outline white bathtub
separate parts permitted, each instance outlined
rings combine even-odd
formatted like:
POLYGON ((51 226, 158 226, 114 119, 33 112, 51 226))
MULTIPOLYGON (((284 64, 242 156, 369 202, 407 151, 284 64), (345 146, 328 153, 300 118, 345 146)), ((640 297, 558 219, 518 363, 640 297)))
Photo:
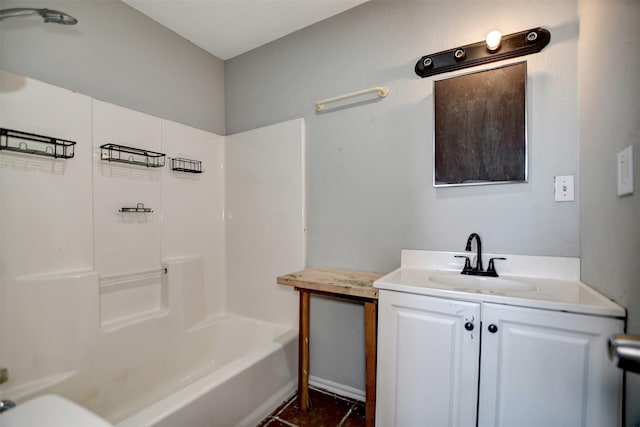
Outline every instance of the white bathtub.
POLYGON ((297 381, 297 331, 273 324, 240 317, 225 316, 203 325, 190 332, 210 341, 207 363, 201 366, 193 366, 188 375, 163 383, 161 389, 149 390, 149 395, 136 398, 133 405, 120 407, 118 418, 128 412, 129 416, 116 422, 116 427, 135 427, 152 426, 156 427, 245 426, 255 426, 289 396, 294 392, 297 381))
POLYGON ((13 304, 4 307, 3 315, 25 327, 4 329, 0 358, 11 370, 10 380, 0 387, 0 397, 13 399, 19 404, 44 394, 58 394, 86 408, 113 424, 121 426, 161 426, 182 427, 255 425, 294 391, 297 374, 297 331, 291 327, 240 316, 223 315, 208 317, 205 310, 198 311, 194 301, 203 297, 201 258, 167 262, 169 274, 121 279, 114 286, 110 281, 105 291, 96 272, 23 277, 3 283, 3 296, 13 304), (155 308, 146 302, 158 296, 155 308))

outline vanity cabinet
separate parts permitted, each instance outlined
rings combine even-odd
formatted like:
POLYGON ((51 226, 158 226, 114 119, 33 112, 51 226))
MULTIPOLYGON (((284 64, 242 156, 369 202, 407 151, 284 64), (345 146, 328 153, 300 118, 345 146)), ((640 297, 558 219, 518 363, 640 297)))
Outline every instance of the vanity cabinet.
POLYGON ((609 359, 607 353, 607 337, 623 330, 623 320, 619 318, 581 314, 484 302, 473 302, 392 291, 381 290, 379 296, 377 426, 447 426, 480 427, 517 426, 563 426, 613 426, 621 424, 622 374, 609 359))
POLYGON ((377 398, 376 425, 401 427, 428 426, 475 426, 478 388, 478 375, 480 348, 480 304, 385 291, 380 291, 379 297, 377 398))

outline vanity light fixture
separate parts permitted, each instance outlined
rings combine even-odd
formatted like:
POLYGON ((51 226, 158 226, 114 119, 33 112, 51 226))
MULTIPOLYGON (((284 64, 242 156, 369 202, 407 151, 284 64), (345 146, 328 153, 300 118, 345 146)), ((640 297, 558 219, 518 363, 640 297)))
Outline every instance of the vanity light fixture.
POLYGON ((499 49, 502 35, 500 31, 496 30, 493 30, 488 33, 486 38, 486 42, 487 48, 489 51, 494 52, 499 49))
POLYGON ((491 31, 487 36, 487 40, 424 56, 416 63, 414 69, 417 75, 423 78, 446 72, 457 70, 479 65, 540 52, 550 41, 550 31, 541 27, 502 36, 499 31, 491 31))

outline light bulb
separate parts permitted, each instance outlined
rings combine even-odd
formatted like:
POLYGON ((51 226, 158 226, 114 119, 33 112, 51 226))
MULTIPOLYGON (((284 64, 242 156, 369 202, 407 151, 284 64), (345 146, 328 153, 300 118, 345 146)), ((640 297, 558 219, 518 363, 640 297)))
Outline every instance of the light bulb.
POLYGON ((488 32, 486 39, 487 48, 491 51, 495 51, 499 48, 501 39, 501 35, 500 31, 496 30, 495 30, 488 32))

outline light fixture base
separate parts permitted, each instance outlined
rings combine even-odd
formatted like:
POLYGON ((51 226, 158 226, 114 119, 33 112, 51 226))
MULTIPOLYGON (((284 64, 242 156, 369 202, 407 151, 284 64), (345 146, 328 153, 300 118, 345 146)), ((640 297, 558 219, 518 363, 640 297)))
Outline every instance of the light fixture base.
POLYGON ((479 65, 536 53, 540 51, 549 44, 551 36, 549 31, 541 27, 502 36, 499 48, 493 52, 488 49, 485 40, 475 43, 424 56, 417 62, 414 69, 417 75, 423 78, 438 74, 457 70, 479 65), (461 58, 456 53, 462 51, 465 57, 461 58))

